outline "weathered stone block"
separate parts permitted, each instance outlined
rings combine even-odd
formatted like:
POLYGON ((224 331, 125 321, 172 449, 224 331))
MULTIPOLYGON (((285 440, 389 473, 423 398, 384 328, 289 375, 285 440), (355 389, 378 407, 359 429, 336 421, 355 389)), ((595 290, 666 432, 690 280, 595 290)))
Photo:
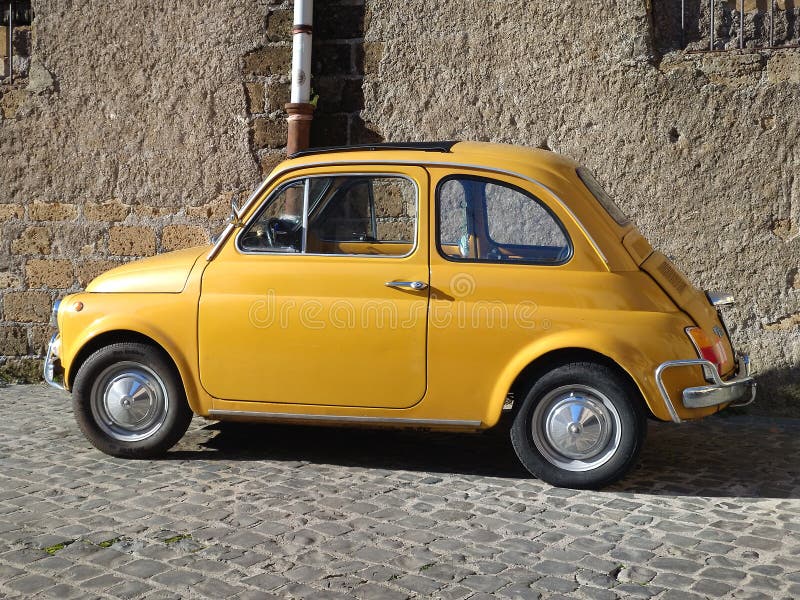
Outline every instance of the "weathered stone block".
POLYGON ((8 271, 0 272, 0 289, 4 289, 6 290, 16 288, 22 286, 22 279, 19 275, 12 273, 8 271))
POLYGON ((344 86, 342 91, 341 106, 341 111, 356 113, 361 111, 364 107, 363 79, 349 79, 344 81, 344 86))
POLYGON ((8 30, 7 26, 2 26, 0 29, 0 58, 4 58, 8 56, 8 30))
POLYGON ((357 5, 350 6, 338 4, 320 3, 315 7, 314 35, 321 39, 341 39, 362 38, 364 34, 364 7, 357 5))
POLYGON ((786 82, 796 84, 800 84, 800 53, 794 52, 781 52, 773 55, 767 62, 767 78, 770 83, 775 83, 786 82))
POLYGON ((384 53, 384 44, 380 42, 368 42, 363 44, 363 58, 357 62, 361 65, 361 74, 377 74, 379 69, 379 65, 384 53))
POLYGON ((27 262, 25 269, 27 282, 29 287, 41 287, 65 289, 72 286, 74 279, 74 272, 72 263, 68 260, 38 259, 32 259, 27 262))
POLYGON ((261 176, 264 178, 283 160, 287 157, 283 151, 269 151, 263 153, 260 157, 259 164, 260 162, 261 176))
POLYGON ((134 207, 134 214, 139 217, 154 218, 165 216, 174 213, 173 209, 169 207, 159 207, 148 205, 138 205, 134 207))
POLYGON ((267 86, 265 90, 267 105, 266 109, 269 111, 283 110, 286 103, 288 103, 290 99, 290 86, 287 84, 274 83, 267 86))
POLYGON ((5 119, 14 119, 17 112, 23 104, 29 95, 24 89, 12 89, 3 93, 0 97, 0 111, 5 119))
POLYGON ((12 241, 11 250, 13 254, 49 254, 51 246, 51 237, 47 228, 43 227, 28 227, 16 240, 12 241))
POLYGON ((339 114, 334 115, 318 115, 315 119, 312 127, 311 136, 311 146, 315 147, 343 145, 347 143, 348 121, 347 115, 339 114))
POLYGON ((231 213, 231 200, 234 194, 230 192, 219 195, 214 201, 195 207, 188 207, 186 211, 187 216, 194 218, 216 222, 226 219, 231 213))
POLYGON ((331 75, 338 75, 354 73, 352 53, 353 53, 353 45, 348 42, 343 42, 339 43, 315 43, 312 52, 313 70, 318 73, 321 72, 331 75))
POLYGON ((180 249, 209 243, 208 242, 208 235, 205 229, 199 226, 189 225, 169 225, 164 227, 162 234, 162 247, 167 251, 180 249))
POLYGON ((291 40, 292 34, 291 32, 293 24, 293 11, 289 10, 275 10, 269 14, 267 24, 267 40, 274 42, 287 41, 291 40))
POLYGON ((20 205, 16 204, 0 204, 0 222, 7 221, 11 219, 22 219, 24 216, 24 207, 20 205))
POLYGON ((107 271, 120 265, 121 263, 112 261, 102 260, 91 260, 81 263, 76 266, 76 274, 78 282, 81 287, 86 287, 86 285, 99 275, 107 271))
POLYGON ((265 94, 264 85, 260 83, 245 83, 245 88, 248 112, 252 114, 257 113, 263 113, 265 109, 265 94))
POLYGON ((24 327, 18 326, 0 325, 0 355, 7 356, 23 356, 28 354, 28 350, 27 333, 24 327))
POLYGON ((319 97, 315 114, 342 112, 342 95, 346 80, 341 77, 335 76, 325 76, 321 75, 314 78, 314 88, 319 97))
POLYGON ((55 330, 54 328, 48 325, 35 325, 31 327, 30 338, 29 354, 40 356, 44 356, 50 339, 55 330))
POLYGON ((73 204, 66 204, 57 202, 51 203, 39 202, 35 202, 28 207, 29 215, 30 219, 36 221, 61 221, 74 219, 77 215, 77 207, 73 204))
POLYGON ((42 360, 33 358, 13 358, 0 365, 0 379, 14 383, 34 383, 42 380, 42 360))
POLYGON ((152 228, 143 226, 115 226, 110 229, 109 234, 109 243, 108 247, 110 255, 121 256, 147 256, 155 254, 156 246, 156 235, 152 228))
POLYGON ((112 200, 104 203, 87 203, 84 207, 84 214, 86 218, 92 221, 107 222, 117 222, 122 221, 127 217, 130 212, 130 207, 117 200, 112 200))
POLYGON ((51 299, 49 293, 38 291, 24 291, 22 292, 10 292, 4 295, 3 299, 4 303, 4 318, 7 321, 18 322, 32 322, 45 323, 49 322, 51 307, 51 299))
POLYGON ((282 147, 286 145, 288 130, 288 126, 286 120, 281 118, 276 119, 266 118, 259 118, 254 120, 251 131, 253 147, 257 149, 282 147))
POLYGON ((291 58, 292 50, 291 46, 277 45, 271 45, 253 51, 244 56, 244 70, 245 74, 262 76, 277 75, 289 75, 291 67, 291 58))

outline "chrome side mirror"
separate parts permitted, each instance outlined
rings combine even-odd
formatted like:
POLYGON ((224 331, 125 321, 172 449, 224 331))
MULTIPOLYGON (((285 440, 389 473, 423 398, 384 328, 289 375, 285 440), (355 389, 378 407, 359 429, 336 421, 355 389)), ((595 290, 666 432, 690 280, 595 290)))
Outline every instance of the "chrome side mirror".
POLYGON ((231 209, 231 213, 228 219, 228 222, 236 227, 241 226, 242 222, 239 212, 240 208, 237 203, 235 198, 232 197, 230 203, 231 209))

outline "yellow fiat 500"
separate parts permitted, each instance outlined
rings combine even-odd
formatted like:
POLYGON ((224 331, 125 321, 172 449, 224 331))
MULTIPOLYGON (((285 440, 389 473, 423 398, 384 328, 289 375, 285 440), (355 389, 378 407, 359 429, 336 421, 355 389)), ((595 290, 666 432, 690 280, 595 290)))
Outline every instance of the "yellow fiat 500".
POLYGON ((634 463, 645 439, 647 417, 680 422, 753 401, 755 388, 746 357, 735 355, 717 307, 733 301, 728 295, 697 290, 664 255, 653 249, 587 170, 570 160, 546 151, 468 141, 374 145, 302 152, 279 165, 241 208, 235 207, 229 223, 213 245, 169 253, 116 268, 93 280, 84 292, 68 296, 55 308, 59 330, 50 343, 45 369, 47 382, 71 391, 77 422, 93 446, 111 455, 136 458, 161 455, 182 437, 193 414, 212 419, 397 427, 477 431, 510 422, 510 440, 522 464, 535 476, 558 486, 599 487, 620 478, 634 463))

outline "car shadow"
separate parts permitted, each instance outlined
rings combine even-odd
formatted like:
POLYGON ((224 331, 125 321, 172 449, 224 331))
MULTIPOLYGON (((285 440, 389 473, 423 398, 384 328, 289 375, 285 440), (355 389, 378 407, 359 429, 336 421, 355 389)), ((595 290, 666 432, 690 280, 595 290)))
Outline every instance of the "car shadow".
MULTIPOLYGON (((521 479, 531 478, 518 462, 505 432, 498 428, 479 434, 439 433, 410 430, 387 430, 238 423, 213 423, 191 430, 178 448, 167 455, 167 459, 300 461, 314 464, 521 479)), ((609 487, 604 491, 676 496, 774 498, 799 498, 800 491, 800 420, 731 415, 722 414, 699 421, 680 424, 650 422, 646 444, 638 463, 624 480, 609 487)))

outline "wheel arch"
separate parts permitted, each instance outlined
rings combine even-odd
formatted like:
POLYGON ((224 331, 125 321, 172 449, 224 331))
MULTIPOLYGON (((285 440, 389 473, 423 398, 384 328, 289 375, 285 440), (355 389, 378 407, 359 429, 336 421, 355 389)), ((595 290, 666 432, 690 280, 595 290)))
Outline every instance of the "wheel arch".
MULTIPOLYGON (((514 392, 515 400, 519 400, 521 392, 539 374, 567 362, 583 361, 599 363, 614 370, 631 385, 646 412, 659 418, 664 418, 660 413, 666 413, 666 407, 651 402, 646 392, 647 376, 651 363, 638 349, 613 338, 598 340, 593 344, 575 343, 594 338, 584 335, 588 332, 572 332, 570 334, 547 340, 541 340, 521 351, 500 376, 493 390, 487 409, 484 422, 490 426, 495 425, 501 418, 503 406, 509 394, 514 392)), ((515 406, 519 407, 519 403, 515 401, 515 406)))
POLYGON ((75 377, 86 360, 96 351, 111 344, 123 342, 134 343, 140 343, 152 346, 160 350, 168 359, 183 388, 188 403, 193 412, 198 413, 197 396, 192 381, 191 375, 185 371, 186 367, 181 368, 180 360, 168 349, 166 345, 153 337, 132 329, 111 329, 96 334, 83 342, 79 349, 75 354, 65 374, 65 382, 69 390, 73 384, 75 377))
POLYGON ((644 397, 635 380, 629 373, 610 357, 596 351, 578 347, 571 347, 552 350, 530 362, 516 377, 507 392, 514 395, 515 402, 511 413, 516 414, 520 407, 523 394, 535 379, 550 370, 564 364, 574 362, 588 362, 602 365, 612 370, 625 379, 636 393, 643 406, 647 409, 647 404, 644 397))

